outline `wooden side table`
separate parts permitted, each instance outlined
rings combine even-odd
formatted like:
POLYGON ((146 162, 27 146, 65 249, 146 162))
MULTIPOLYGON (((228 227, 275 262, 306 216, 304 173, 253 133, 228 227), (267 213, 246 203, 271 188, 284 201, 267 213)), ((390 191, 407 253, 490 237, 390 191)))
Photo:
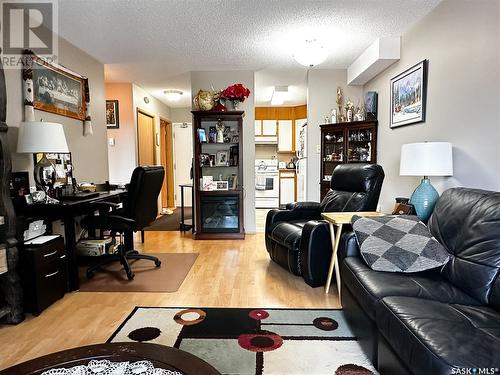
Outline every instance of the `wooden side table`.
POLYGON ((330 286, 333 275, 333 271, 335 267, 336 280, 339 298, 340 301, 341 293, 340 281, 341 283, 340 273, 337 256, 337 253, 340 241, 341 232, 344 224, 350 224, 351 220, 354 215, 361 216, 384 216, 385 214, 381 212, 331 212, 327 213, 322 213, 322 218, 329 222, 330 234, 332 246, 332 257, 330 263, 325 289, 325 293, 329 293, 330 286), (334 227, 334 226, 336 227, 336 232, 334 227))

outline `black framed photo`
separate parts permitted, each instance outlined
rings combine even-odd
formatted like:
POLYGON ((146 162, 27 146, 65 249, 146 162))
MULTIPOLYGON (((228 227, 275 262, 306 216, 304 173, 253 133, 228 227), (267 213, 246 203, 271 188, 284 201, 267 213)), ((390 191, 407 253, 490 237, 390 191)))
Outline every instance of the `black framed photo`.
POLYGON ((229 155, 229 151, 218 151, 216 155, 216 166, 227 166, 228 164, 229 155))
POLYGON ((118 100, 106 100, 106 124, 108 129, 118 129, 119 127, 119 104, 118 100))
POLYGON ((391 109, 391 121, 390 126, 391 128, 423 122, 425 121, 426 103, 427 67, 427 60, 423 60, 410 68, 391 79, 390 85, 391 109))
POLYGON ((378 96, 377 92, 373 91, 368 91, 365 95, 365 103, 366 119, 369 120, 376 120, 377 118, 377 114, 378 96))
POLYGON ((198 136, 200 144, 201 143, 205 143, 207 142, 207 138, 205 129, 203 128, 199 128, 201 129, 197 129, 198 136))
POLYGON ((200 156, 200 166, 202 167, 207 166, 211 166, 210 163, 210 155, 208 154, 201 153, 200 156))

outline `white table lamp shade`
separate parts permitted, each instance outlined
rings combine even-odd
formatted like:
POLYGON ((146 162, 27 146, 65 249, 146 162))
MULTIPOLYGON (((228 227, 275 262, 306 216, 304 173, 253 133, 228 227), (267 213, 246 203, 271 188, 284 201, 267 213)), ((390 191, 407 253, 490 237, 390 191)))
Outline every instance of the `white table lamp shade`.
POLYGON ((453 176, 452 144, 448 142, 425 142, 421 143, 404 144, 401 149, 400 172, 401 176, 453 176))
POLYGON ((44 122, 33 121, 29 122, 22 122, 20 126, 17 147, 17 153, 68 153, 69 151, 66 140, 63 127, 61 124, 49 122, 44 122))

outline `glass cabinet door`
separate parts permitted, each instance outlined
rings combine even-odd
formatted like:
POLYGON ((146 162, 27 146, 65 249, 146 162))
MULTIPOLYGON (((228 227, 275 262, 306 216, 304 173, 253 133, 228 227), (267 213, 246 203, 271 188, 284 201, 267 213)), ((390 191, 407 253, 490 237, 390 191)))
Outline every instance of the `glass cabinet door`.
POLYGON ((324 133, 323 138, 323 148, 324 152, 323 165, 323 174, 322 179, 325 181, 330 179, 334 169, 338 164, 344 162, 345 157, 344 142, 344 131, 340 129, 338 130, 331 130, 324 133))
POLYGON ((373 132, 375 131, 371 128, 359 128, 355 129, 347 129, 347 154, 348 162, 357 162, 368 163, 372 162, 373 158, 373 153, 374 147, 373 143, 375 138, 373 132))

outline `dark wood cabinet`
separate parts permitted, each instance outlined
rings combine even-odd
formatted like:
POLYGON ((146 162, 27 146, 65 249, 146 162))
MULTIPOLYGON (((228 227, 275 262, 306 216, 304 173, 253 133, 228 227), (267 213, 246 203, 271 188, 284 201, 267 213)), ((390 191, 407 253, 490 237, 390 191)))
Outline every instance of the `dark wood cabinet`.
POLYGON ((210 111, 192 111, 193 117, 193 174, 194 198, 194 239, 243 239, 245 235, 243 217, 243 169, 241 155, 243 155, 243 111, 214 112, 210 111), (204 184, 204 178, 213 180, 212 184, 204 184), (217 134, 218 129, 224 129, 223 134, 217 134))
POLYGON ((321 199, 323 199, 329 189, 331 176, 336 166, 340 164, 351 163, 376 163, 377 155, 377 121, 363 121, 320 125, 321 133, 321 165, 320 169, 321 199))
POLYGON ((24 245, 20 247, 21 252, 20 273, 23 286, 23 293, 24 307, 25 311, 38 315, 46 308, 59 299, 62 298, 68 289, 68 281, 66 256, 63 237, 59 237, 41 245, 24 245))

